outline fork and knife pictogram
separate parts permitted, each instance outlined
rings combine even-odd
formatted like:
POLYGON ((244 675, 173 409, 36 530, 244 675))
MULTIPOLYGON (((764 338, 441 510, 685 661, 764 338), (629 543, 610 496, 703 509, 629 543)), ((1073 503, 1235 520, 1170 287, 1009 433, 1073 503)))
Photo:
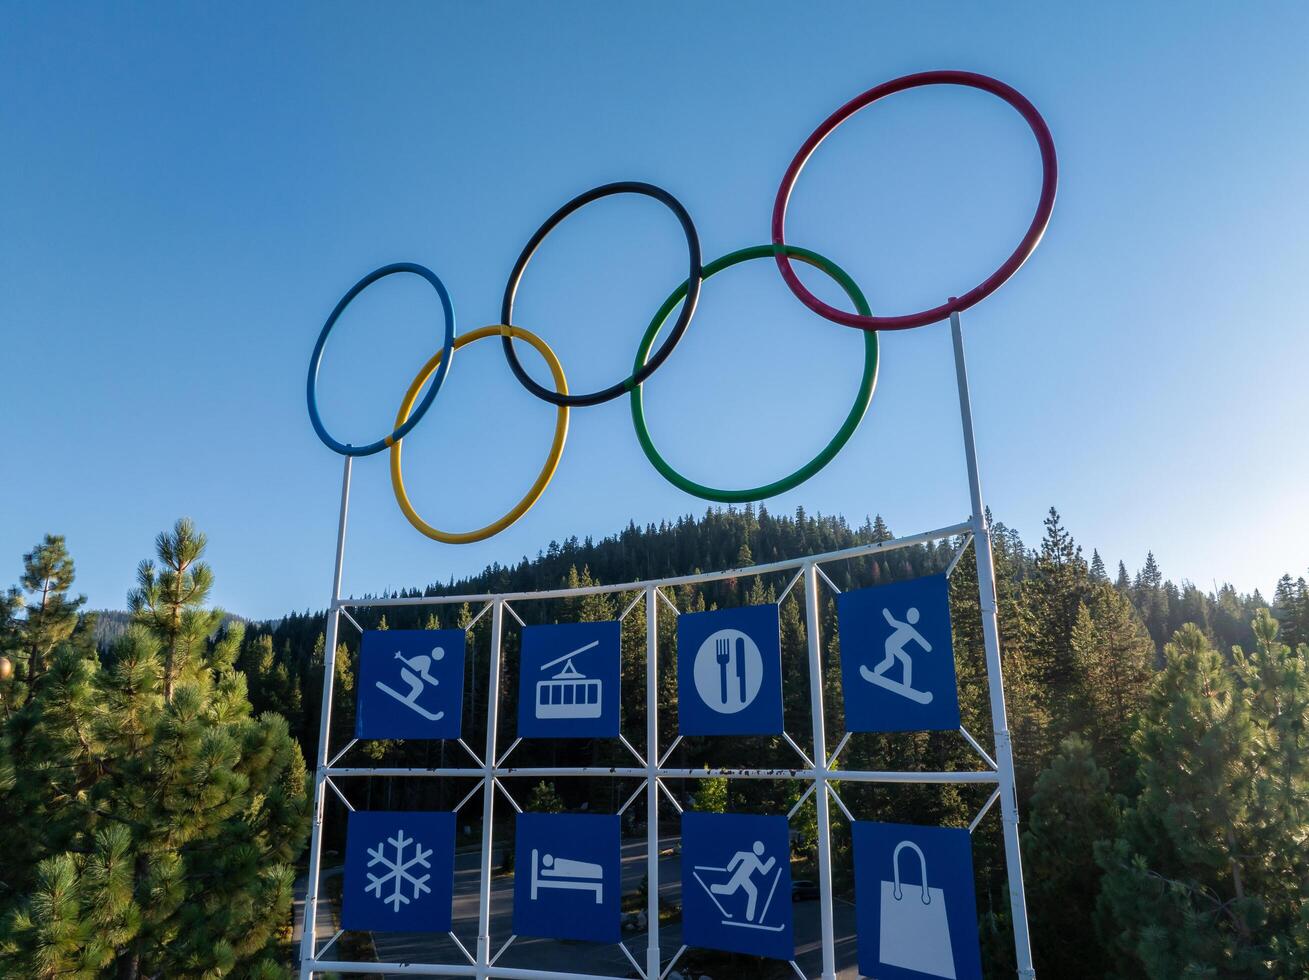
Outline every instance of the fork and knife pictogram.
POLYGON ((746 703, 747 697, 745 642, 743 637, 729 638, 719 638, 715 642, 715 658, 720 674, 720 702, 725 706, 729 704, 729 692, 728 665, 734 661, 734 668, 738 686, 740 704, 746 703), (733 658, 733 646, 735 646, 735 658, 733 658))

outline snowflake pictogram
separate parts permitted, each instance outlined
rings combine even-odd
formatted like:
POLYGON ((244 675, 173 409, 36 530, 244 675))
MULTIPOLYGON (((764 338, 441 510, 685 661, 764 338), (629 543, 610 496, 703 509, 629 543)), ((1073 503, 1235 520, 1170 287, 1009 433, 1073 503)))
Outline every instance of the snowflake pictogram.
POLYGON ((389 869, 386 874, 379 876, 369 872, 366 892, 374 892, 378 898, 393 905, 393 912, 399 912, 401 904, 408 904, 411 899, 403 893, 406 882, 412 886, 412 901, 418 899, 422 893, 432 891, 427 884, 431 874, 416 876, 408 870, 416 865, 430 869, 428 859, 434 851, 430 848, 425 850, 412 838, 406 838, 404 829, 398 829, 395 837, 387 838, 384 843, 379 843, 376 848, 367 848, 370 859, 367 868, 379 864, 389 869), (395 849, 394 862, 385 856, 387 843, 395 849), (407 860, 404 856, 405 850, 410 844, 414 844, 414 855, 407 860), (383 888, 389 881, 393 886, 390 894, 383 896, 383 888))

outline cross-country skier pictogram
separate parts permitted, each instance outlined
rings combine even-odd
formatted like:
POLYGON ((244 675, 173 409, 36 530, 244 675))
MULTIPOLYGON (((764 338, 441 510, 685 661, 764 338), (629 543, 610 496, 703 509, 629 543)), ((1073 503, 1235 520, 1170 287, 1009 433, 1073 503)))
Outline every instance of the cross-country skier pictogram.
POLYGON ((722 924, 778 932, 785 924, 765 924, 781 872, 776 858, 771 856, 762 861, 766 849, 762 840, 756 840, 750 849, 737 851, 725 867, 696 865, 693 875, 723 916, 722 924), (744 922, 740 920, 719 901, 717 896, 727 899, 742 891, 745 896, 744 922), (761 888, 752 878, 758 873, 762 884, 769 884, 769 876, 777 866, 777 874, 773 875, 763 907, 755 916, 761 888), (727 881, 708 883, 701 877, 701 871, 710 877, 727 875, 727 881))

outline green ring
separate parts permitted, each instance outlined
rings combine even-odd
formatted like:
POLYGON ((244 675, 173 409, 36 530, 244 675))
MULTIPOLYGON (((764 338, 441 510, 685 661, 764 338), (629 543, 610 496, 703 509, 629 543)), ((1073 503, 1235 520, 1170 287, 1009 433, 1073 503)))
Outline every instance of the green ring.
MULTIPOLYGON (((659 453, 651 440, 644 414, 641 385, 630 390, 632 417, 638 439, 648 459, 669 482, 688 493, 707 500, 724 503, 753 502, 786 492, 808 480, 832 460, 846 444, 857 428, 871 401, 878 369, 877 331, 863 331, 865 351, 864 371, 856 399, 840 429, 827 445, 811 460, 791 474, 767 485, 749 489, 733 490, 716 489, 699 484, 678 473, 659 453)), ((794 246, 769 244, 744 248, 721 257, 703 267, 702 282, 722 270, 748 260, 773 257, 781 253, 822 270, 841 286, 862 316, 871 316, 871 311, 864 296, 849 275, 828 259, 812 251, 794 246)), ((654 341, 670 314, 686 294, 688 284, 684 281, 667 299, 657 312, 643 337, 636 356, 635 368, 643 367, 654 341)))

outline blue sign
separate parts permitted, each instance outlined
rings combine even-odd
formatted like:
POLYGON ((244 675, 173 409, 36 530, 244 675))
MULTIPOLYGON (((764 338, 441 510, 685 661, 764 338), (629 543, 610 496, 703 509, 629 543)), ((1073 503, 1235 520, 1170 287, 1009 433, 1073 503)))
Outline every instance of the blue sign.
POLYGON ((958 729, 960 720, 947 580, 942 574, 843 593, 837 597, 846 730, 853 732, 897 732, 958 729))
POLYGON ((963 829, 863 822, 853 823, 858 963, 860 974, 884 980, 922 980, 927 977, 953 980, 981 980, 982 976, 970 833, 963 829))
POLYGON ((399 812, 357 811, 348 815, 341 926, 345 930, 403 932, 446 932, 451 929, 454 874, 455 814, 447 812, 399 812))
POLYGON ((620 940, 621 863, 620 840, 620 816, 610 815, 520 813, 516 823, 513 933, 524 936, 615 942, 620 940))
POLYGON ((437 630, 401 630, 365 631, 361 639, 355 736, 360 739, 458 739, 461 729, 466 632, 458 629, 437 630))
POLYGON ((789 960, 794 957, 789 830, 787 817, 686 812, 682 816, 682 891, 683 907, 682 938, 687 945, 789 960))
POLYGON ((778 607, 774 603, 686 614, 678 616, 679 731, 683 735, 729 735, 780 734, 783 730, 783 718, 778 607))
POLYGON ((620 675, 620 622, 604 621, 525 627, 522 633, 518 735, 529 738, 596 738, 619 736, 620 675))

